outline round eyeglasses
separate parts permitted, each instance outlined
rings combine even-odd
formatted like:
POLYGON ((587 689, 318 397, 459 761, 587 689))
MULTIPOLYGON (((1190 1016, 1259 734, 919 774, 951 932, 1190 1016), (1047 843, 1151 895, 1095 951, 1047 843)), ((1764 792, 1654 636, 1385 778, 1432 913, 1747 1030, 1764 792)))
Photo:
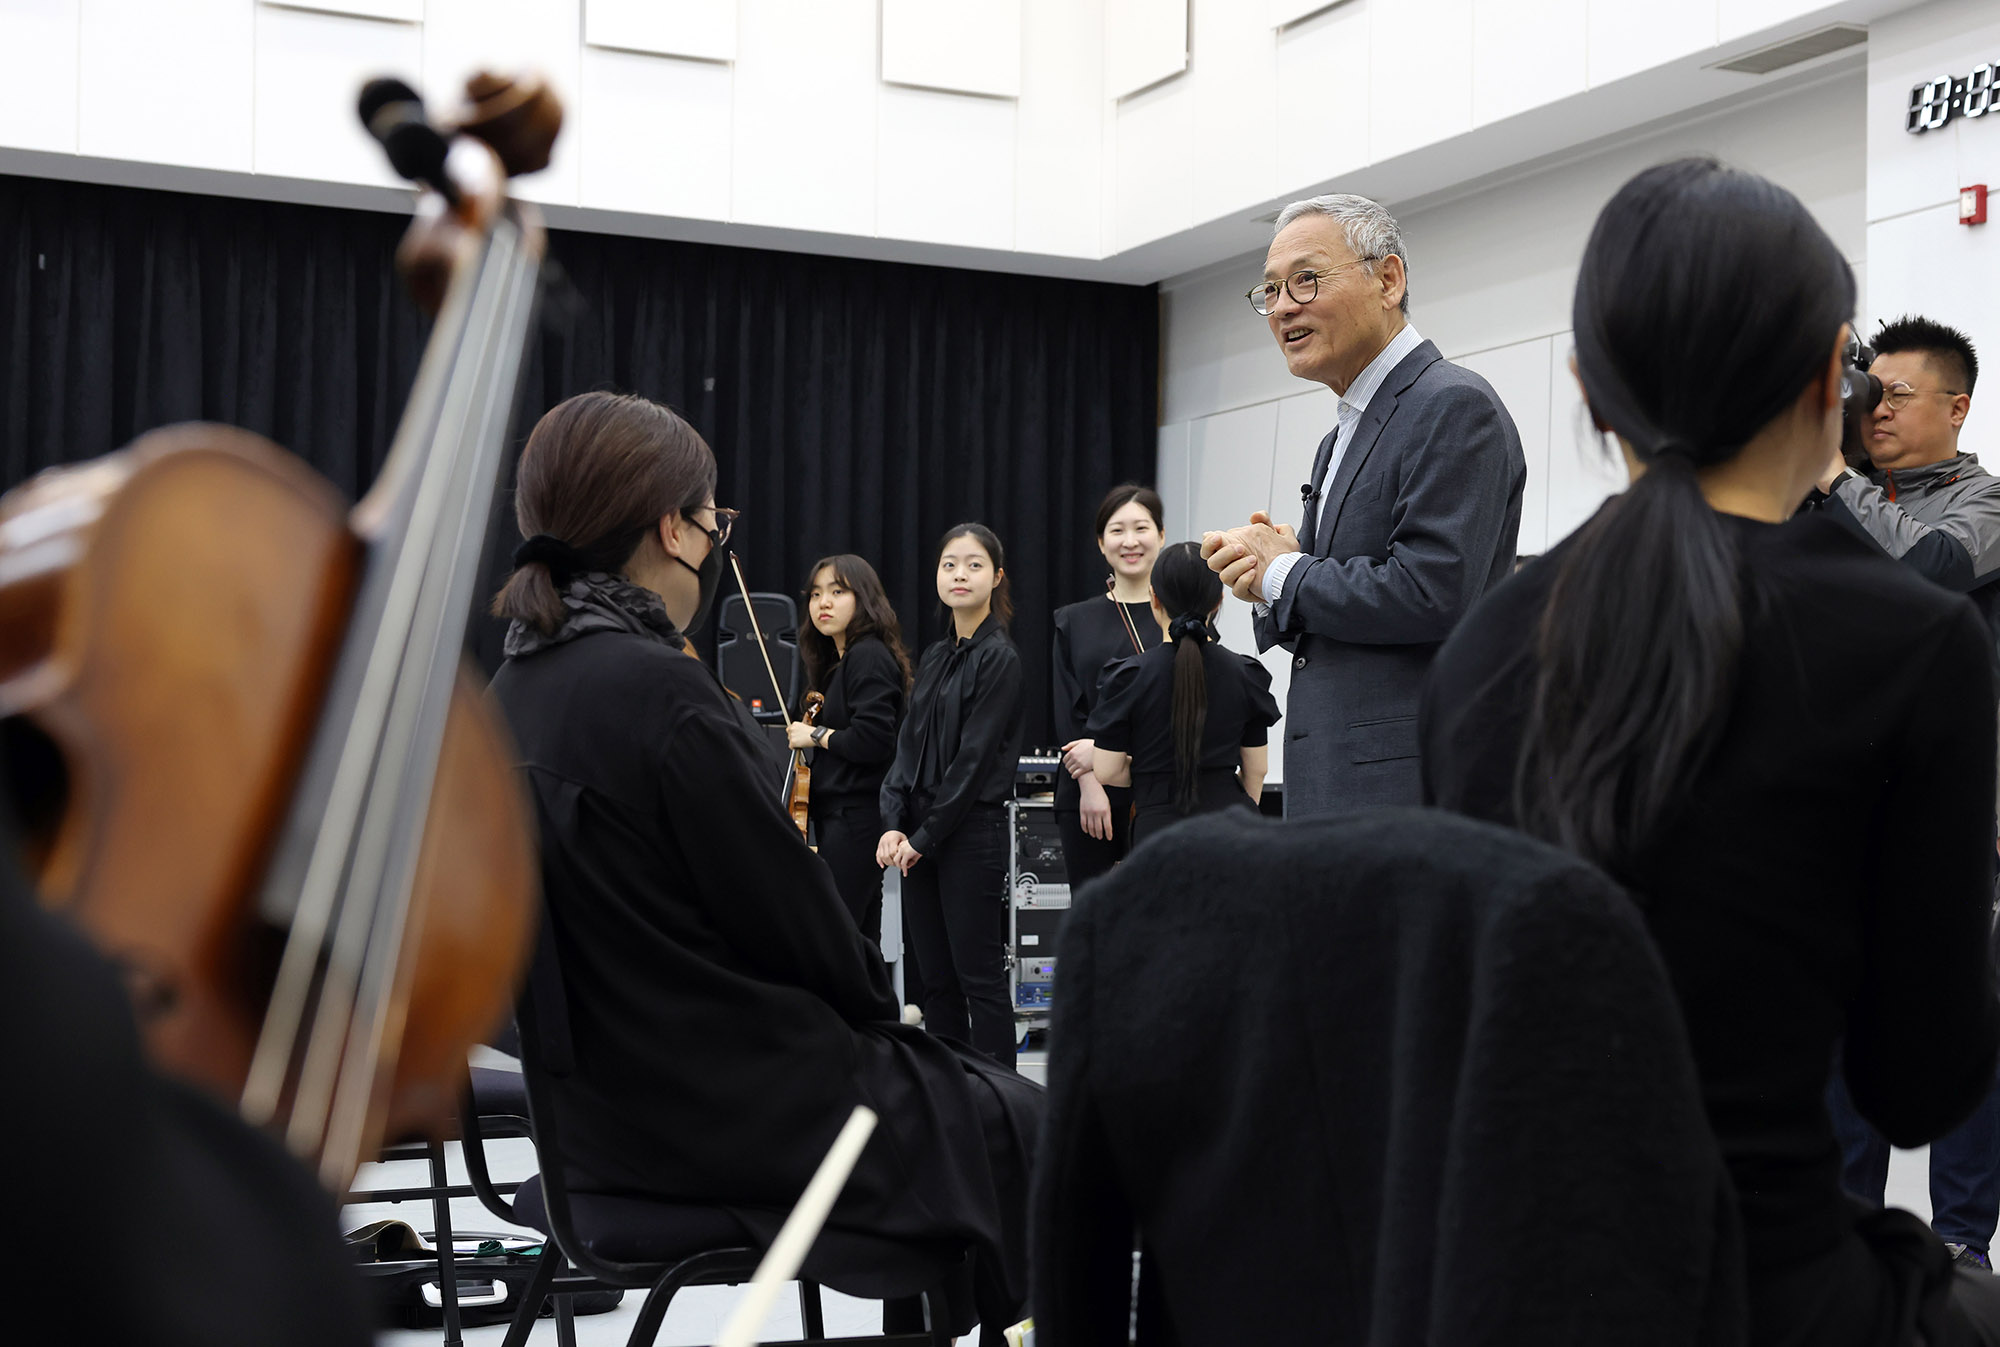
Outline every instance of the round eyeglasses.
POLYGON ((1289 275, 1281 282, 1267 281, 1251 288, 1245 296, 1258 314, 1268 316, 1274 311, 1280 291, 1287 292, 1296 303, 1303 305, 1311 302, 1316 298, 1320 279, 1354 266, 1363 266, 1380 259, 1369 256, 1321 270, 1303 269, 1289 275))
POLYGON ((1901 411, 1915 397, 1921 395, 1933 395, 1951 397, 1959 396, 1957 392, 1950 390, 1925 390, 1917 389, 1900 381, 1884 386, 1881 403, 1892 411, 1901 411))

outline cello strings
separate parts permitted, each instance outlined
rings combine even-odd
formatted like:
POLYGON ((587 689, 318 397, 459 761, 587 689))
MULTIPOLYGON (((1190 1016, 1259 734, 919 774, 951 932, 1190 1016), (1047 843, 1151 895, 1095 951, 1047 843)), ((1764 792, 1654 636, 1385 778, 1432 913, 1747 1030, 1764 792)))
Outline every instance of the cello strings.
MULTIPOLYGON (((392 678, 381 699, 356 720, 369 750, 369 789, 358 802, 359 821, 337 840, 344 852, 337 922, 309 1032, 287 1134, 295 1153, 311 1157, 321 1152, 353 1026, 364 967, 381 922, 383 904, 399 909, 408 895, 386 892, 383 883, 388 845, 406 804, 404 767, 415 745, 417 708, 410 704, 413 677, 419 694, 434 672, 429 661, 413 659, 414 634, 426 624, 435 629, 442 617, 432 575, 434 554, 455 502, 462 511, 463 445, 479 405, 485 351, 462 339, 441 417, 441 428, 426 458, 417 501, 398 556, 395 594, 375 638, 392 678)), ((505 299, 504 287, 476 284, 465 331, 490 334, 496 325, 494 313, 505 299)), ((482 278, 503 249, 497 233, 477 274, 482 278)), ((393 950, 376 957, 396 958, 393 950)))
POLYGON ((407 736, 392 722, 391 742, 404 745, 398 771, 403 788, 378 804, 391 829, 381 874, 356 873, 355 881, 374 895, 377 925, 364 957, 359 1000, 345 1036, 346 1047, 322 1160, 322 1177, 330 1187, 342 1184, 358 1164, 380 1118, 382 1100, 397 1061, 411 964, 403 955, 415 921, 412 896, 463 648, 463 625, 451 620, 470 606, 500 452, 512 412, 518 363, 536 295, 537 268, 521 264, 518 235, 496 238, 493 268, 503 297, 475 382, 478 416, 455 454, 462 464, 454 518, 434 542, 429 569, 434 602, 418 639, 428 639, 420 668, 409 678, 406 698, 407 736))
MULTIPOLYGON (((376 641, 362 669, 347 732, 340 743, 325 801, 314 829, 291 915, 288 936, 240 1107, 246 1119, 262 1125, 275 1119, 294 1066, 298 1040, 317 989, 325 940, 338 915, 349 848, 339 839, 352 836, 372 772, 375 742, 360 732, 385 700, 401 650, 376 641)), ((441 336, 435 336, 420 368, 415 394, 399 429, 389 461, 409 458, 436 438, 444 398, 463 343, 470 291, 449 296, 439 319, 441 336)), ((377 631, 390 621, 400 593, 401 572, 392 576, 377 631)), ((364 581, 364 598, 373 586, 364 581)))

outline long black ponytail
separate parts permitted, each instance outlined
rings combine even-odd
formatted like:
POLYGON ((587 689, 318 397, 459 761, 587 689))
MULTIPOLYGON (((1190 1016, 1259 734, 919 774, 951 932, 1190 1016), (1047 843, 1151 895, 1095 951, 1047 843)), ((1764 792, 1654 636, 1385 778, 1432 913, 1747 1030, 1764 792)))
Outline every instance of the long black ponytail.
POLYGON ((1208 622, 1222 599, 1221 579, 1202 559, 1198 542, 1182 542, 1163 548, 1156 559, 1151 580, 1154 595, 1169 618, 1168 637, 1175 648, 1170 717, 1174 750, 1173 806, 1183 815, 1193 814, 1199 803, 1199 769, 1208 708, 1204 649, 1212 638, 1208 622))
POLYGON ((1516 813, 1529 830, 1615 870, 1657 835, 1718 743, 1733 695, 1744 621, 1733 536, 1702 497, 1697 471, 1726 462, 1827 372, 1840 328, 1853 312, 1856 288, 1846 260, 1795 196, 1765 179, 1698 157, 1656 166, 1627 182, 1599 216, 1583 257, 1574 300, 1575 361, 1592 417, 1627 443, 1645 471, 1579 531, 1555 579, 1536 642, 1537 680, 1515 779, 1516 813))

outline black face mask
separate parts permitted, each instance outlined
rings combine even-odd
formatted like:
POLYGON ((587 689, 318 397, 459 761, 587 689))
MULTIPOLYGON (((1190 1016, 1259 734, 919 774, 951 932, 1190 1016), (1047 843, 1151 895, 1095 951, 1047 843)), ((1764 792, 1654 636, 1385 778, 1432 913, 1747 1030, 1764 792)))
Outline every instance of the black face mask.
POLYGON ((696 611, 684 628, 684 634, 692 635, 702 628, 710 615, 722 579, 723 559, 723 547, 714 543, 715 532, 710 531, 712 547, 698 568, 677 555, 675 560, 697 576, 699 597, 696 611))

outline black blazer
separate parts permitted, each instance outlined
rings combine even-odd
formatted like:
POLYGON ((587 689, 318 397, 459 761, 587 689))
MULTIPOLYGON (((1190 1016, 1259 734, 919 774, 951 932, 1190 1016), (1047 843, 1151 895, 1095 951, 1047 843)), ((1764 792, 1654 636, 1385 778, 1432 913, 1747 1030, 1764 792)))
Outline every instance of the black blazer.
POLYGON ((1045 1126, 1032 1213, 1037 1340, 1045 1347, 1125 1342, 1135 1226, 1144 1251, 1139 1342, 1150 1344, 1449 1344, 1453 1347, 1637 1347, 1740 1342, 1742 1258, 1728 1180, 1705 1117, 1673 992, 1636 909, 1599 871, 1522 835, 1435 812, 1395 810, 1284 824, 1231 810, 1174 826, 1076 896, 1059 945, 1045 1126))
MULTIPOLYGON (((1438 646, 1476 601, 1510 572, 1515 557, 1526 469, 1518 432, 1498 395, 1481 377, 1446 360, 1427 340, 1397 364, 1370 400, 1311 525, 1300 533, 1305 558, 1291 568, 1279 601, 1255 624, 1260 650, 1280 644, 1294 653, 1288 696, 1282 776, 1287 817, 1419 801, 1417 701, 1422 679, 1438 646)), ((1336 438, 1331 431, 1318 448, 1313 481, 1322 481, 1336 438)))

